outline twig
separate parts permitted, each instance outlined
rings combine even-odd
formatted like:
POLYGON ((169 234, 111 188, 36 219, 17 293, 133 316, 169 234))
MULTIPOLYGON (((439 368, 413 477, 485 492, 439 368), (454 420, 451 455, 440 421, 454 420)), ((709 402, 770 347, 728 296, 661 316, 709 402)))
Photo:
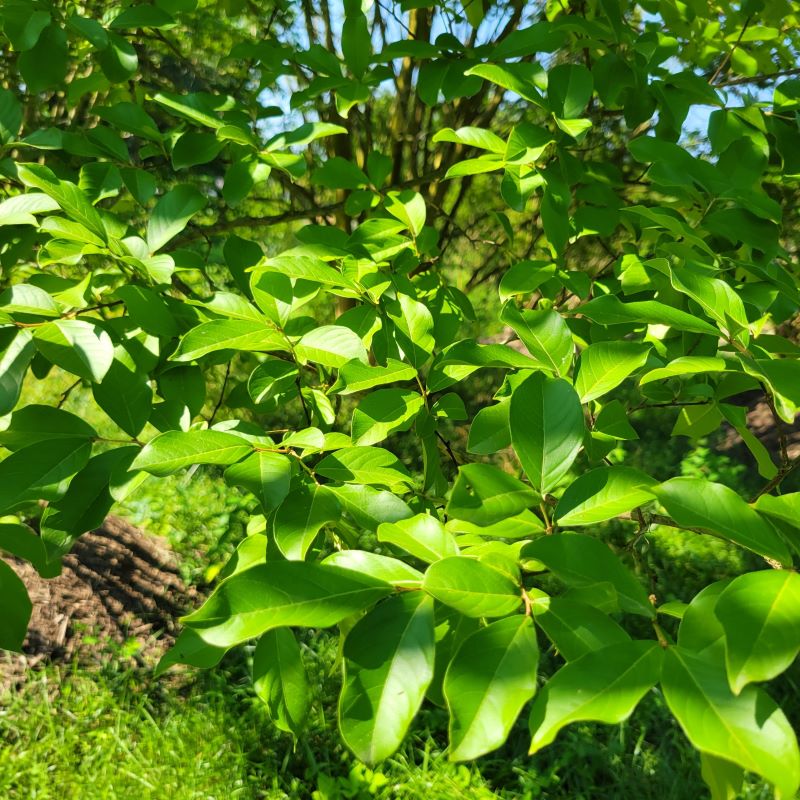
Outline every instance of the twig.
POLYGON ((223 401, 225 392, 229 378, 231 369, 231 362, 227 361, 224 379, 217 402, 208 421, 209 427, 213 424, 215 417, 221 406, 223 401))
POLYGON ((708 82, 712 86, 717 78, 729 62, 733 54, 741 42, 745 32, 752 19, 752 13, 745 21, 743 26, 737 39, 730 50, 726 54, 722 61, 708 82))

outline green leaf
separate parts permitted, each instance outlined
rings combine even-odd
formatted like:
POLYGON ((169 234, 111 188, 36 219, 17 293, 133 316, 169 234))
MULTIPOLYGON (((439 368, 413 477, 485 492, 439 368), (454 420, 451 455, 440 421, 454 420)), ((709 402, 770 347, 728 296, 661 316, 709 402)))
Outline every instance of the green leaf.
POLYGON ((800 651, 800 575, 786 570, 768 570, 741 575, 726 586, 720 595, 714 610, 724 629, 727 673, 733 693, 738 695, 749 682, 770 680, 788 668, 800 651))
POLYGON ((289 492, 292 469, 291 460, 283 454, 264 451, 259 451, 238 462, 233 464, 226 469, 224 475, 226 482, 243 487, 257 498, 264 511, 268 512, 278 507, 284 500, 289 492))
POLYGON ((332 389, 341 395, 347 395, 390 383, 413 380, 418 372, 411 366, 395 359, 389 358, 385 366, 370 366, 362 360, 357 358, 340 365, 338 381, 332 389))
POLYGON ((448 516, 468 520, 476 525, 487 526, 514 515, 538 503, 540 498, 530 487, 511 475, 489 464, 473 463, 462 465, 459 469, 459 474, 447 505, 446 512, 448 516))
MULTIPOLYGON (((224 144, 219 141, 215 135, 203 132, 199 133, 190 131, 181 135, 175 143, 171 152, 173 166, 175 170, 183 169, 207 163, 214 160, 218 156, 224 144)), ((158 246, 150 249, 158 249, 158 246)))
POLYGON ((158 677, 175 664, 185 664, 201 668, 209 668, 217 665, 225 654, 227 648, 216 647, 209 645, 191 628, 184 628, 173 645, 160 659, 154 671, 154 676, 158 677))
POLYGON ((677 376, 724 372, 732 367, 727 360, 717 357, 689 356, 683 356, 671 361, 664 367, 654 369, 644 374, 639 381, 640 386, 645 385, 654 381, 666 379, 677 376))
POLYGON ((264 322, 239 319, 218 319, 202 323, 188 332, 181 340, 172 360, 182 362, 195 360, 210 353, 222 350, 234 350, 267 352, 278 351, 288 351, 289 347, 284 336, 278 331, 264 322))
POLYGON ((548 71, 547 92, 550 109, 555 116, 561 120, 575 120, 583 113, 592 96, 593 86, 592 74, 587 67, 580 64, 561 64, 548 71))
POLYGON ((304 335, 295 346, 294 351, 301 364, 310 361, 326 367, 339 368, 348 362, 354 359, 367 365, 368 360, 367 350, 360 336, 349 328, 341 325, 323 325, 304 335))
POLYGON ((369 185, 369 180, 366 174, 353 163, 339 156, 335 156, 326 160, 321 167, 314 171, 312 177, 312 183, 330 189, 345 189, 352 190, 369 185))
POLYGON ((147 226, 146 242, 152 253, 160 249, 184 229, 189 220, 206 205, 206 199, 198 189, 187 184, 179 184, 161 197, 154 208, 147 226))
POLYGON ((85 533, 101 526, 115 502, 109 489, 117 470, 129 466, 138 450, 135 446, 116 448, 94 456, 88 462, 73 478, 65 495, 45 509, 40 522, 41 535, 48 561, 52 562, 69 551, 76 540, 85 533))
POLYGON ((473 418, 470 428, 467 449, 469 453, 481 455, 490 455, 511 446, 511 436, 509 426, 509 402, 503 401, 492 405, 481 408, 473 418))
POLYGON ((340 567, 295 561, 277 561, 258 565, 232 576, 220 584, 204 604, 182 621, 195 630, 206 643, 218 647, 231 647, 274 628, 292 626, 325 628, 336 624, 348 617, 369 607, 392 592, 390 584, 340 567))
POLYGON ((272 524, 275 543, 283 555, 290 560, 303 560, 324 525, 335 522, 340 518, 341 508, 336 495, 324 486, 303 484, 288 494, 276 512, 272 524))
POLYGON ((346 638, 343 649, 344 663, 344 683, 339 702, 339 725, 344 741, 361 761, 373 764, 390 756, 401 744, 409 726, 420 707, 433 676, 434 658, 434 631, 433 600, 415 592, 401 594, 386 600, 357 622, 346 638))
POLYGON ((408 430, 412 425, 417 415, 424 405, 423 399, 419 393, 410 390, 394 389, 381 389, 366 396, 359 404, 352 415, 352 439, 354 445, 371 445, 383 441, 392 433, 408 430))
POLYGON ((5 415, 14 409, 20 396, 23 381, 29 365, 35 353, 35 347, 32 334, 27 330, 21 330, 16 334, 0 357, 0 414, 5 415))
POLYGON ((153 394, 147 375, 142 373, 124 348, 119 347, 109 369, 100 383, 94 384, 92 390, 95 401, 122 430, 134 437, 140 433, 149 419, 153 406, 153 394))
POLYGON ((434 320, 431 312, 426 305, 405 294, 400 294, 395 302, 387 305, 387 312, 395 327, 394 336, 406 359, 415 367, 419 369, 428 361, 435 345, 434 332, 434 320))
POLYGON ((450 759, 458 761, 472 760, 502 745, 523 707, 535 693, 539 652, 535 632, 529 617, 514 616, 491 623, 468 636, 461 644, 447 669, 443 689, 450 714, 450 759))
POLYGON ((330 490, 338 497, 346 514, 365 530, 375 531, 382 522, 393 522, 413 516, 413 510, 399 497, 388 490, 379 490, 369 486, 351 485, 340 486, 329 486, 330 490))
POLYGON ((3 88, 0 91, 0 145, 4 145, 16 138, 22 123, 22 107, 11 90, 3 88))
POLYGON ((450 142, 478 148, 499 154, 504 154, 507 145, 501 138, 491 131, 476 127, 466 126, 455 130, 451 128, 444 128, 436 132, 432 138, 432 142, 450 142))
POLYGON ((711 800, 733 800, 740 795, 744 777, 744 772, 741 766, 705 753, 700 753, 701 774, 711 793, 711 800))
POLYGON ((654 642, 632 641, 613 645, 591 652, 561 668, 542 688, 532 708, 529 721, 532 738, 530 753, 534 753, 551 743, 563 726, 580 721, 596 721, 611 724, 619 723, 628 718, 642 698, 659 680, 664 651, 654 642))
POLYGON ((349 550, 337 550, 323 560, 322 564, 336 566, 360 572, 393 585, 409 589, 420 589, 423 578, 423 574, 399 559, 388 556, 361 550, 349 550))
POLYGON ((766 693, 753 686, 746 687, 738 697, 731 692, 723 667, 699 657, 680 647, 669 647, 666 653, 661 681, 665 700, 694 747, 703 752, 732 762, 773 782, 783 797, 793 797, 800 785, 800 755, 794 731, 783 713, 766 693))
POLYGON ((160 477, 171 474, 184 467, 199 464, 212 464, 225 465, 232 464, 252 452, 253 446, 245 440, 233 434, 209 430, 187 432, 177 431, 168 431, 157 436, 145 445, 130 467, 135 470, 141 470, 160 477))
POLYGON ((134 46, 120 35, 108 32, 109 45, 99 52, 96 57, 106 78, 112 83, 122 83, 128 80, 136 71, 138 67, 138 57, 134 46))
POLYGON ((320 461, 315 468, 316 474, 341 482, 384 486, 401 493, 414 482, 405 467, 394 454, 384 449, 375 447, 348 447, 339 450, 320 461))
POLYGON ((653 495, 646 489, 657 483, 653 478, 634 468, 618 466, 600 467, 583 474, 566 489, 555 510, 554 517, 560 526, 589 525, 611 519, 653 500, 653 495))
POLYGON ((572 386, 565 380, 546 377, 543 373, 534 373, 517 386, 513 391, 510 402, 509 425, 514 449, 534 489, 543 495, 551 491, 568 472, 582 445, 585 433, 584 417, 579 398, 572 386))
POLYGON ((60 319, 36 328, 34 335, 34 341, 39 352, 52 363, 85 380, 95 383, 102 382, 114 361, 114 346, 108 334, 100 327, 85 321, 70 319, 60 319))
POLYGON ((601 342, 589 346, 581 353, 575 387, 582 403, 586 403, 603 395, 620 385, 630 374, 644 365, 650 349, 649 345, 621 341, 619 342, 601 342))
POLYGON ((46 550, 41 537, 35 533, 33 529, 21 523, 13 522, 0 523, 0 551, 28 561, 42 578, 53 578, 61 574, 61 563, 57 561, 48 563, 46 550))
POLYGON ((413 556, 427 563, 433 563, 444 558, 458 555, 459 551, 454 539, 438 518, 425 514, 418 514, 409 518, 380 524, 377 529, 378 541, 393 544, 413 556))
POLYGON ((268 358, 257 367, 251 374, 247 383, 248 392, 254 403, 259 404, 267 403, 271 401, 277 402, 280 397, 287 394, 295 396, 297 392, 298 367, 293 363, 276 358, 268 358))
POLYGON ((779 496, 766 495, 762 495, 758 498, 753 507, 760 513, 787 523, 795 527, 800 527, 800 491, 779 496))
POLYGON ((254 691, 265 705, 272 721, 282 730, 298 735, 303 726, 310 706, 309 685, 299 646, 293 633, 287 628, 277 628, 262 634, 253 654, 252 670, 254 691))
POLYGON ((571 333, 562 316, 553 310, 521 311, 512 303, 506 303, 500 315, 501 320, 512 327, 531 355, 558 376, 564 376, 571 366, 574 353, 574 346, 571 333))
POLYGON ((508 574, 475 559, 463 556, 452 556, 436 561, 427 568, 422 588, 436 599, 468 617, 502 617, 513 613, 519 608, 521 601, 520 587, 508 574))
POLYGON ((511 91, 539 107, 545 108, 547 104, 534 83, 540 70, 536 65, 524 62, 499 65, 493 64, 479 64, 465 71, 464 75, 476 75, 511 91))
POLYGON ((536 559, 542 562, 559 578, 569 585, 577 587, 590 587, 603 582, 611 583, 618 596, 620 606, 624 611, 653 618, 655 611, 644 588, 606 544, 590 536, 574 533, 562 533, 540 538, 524 547, 522 553, 523 557, 536 559))
POLYGON ((632 322, 668 326, 678 330, 718 336, 718 331, 715 327, 693 315, 654 300, 629 302, 625 303, 613 294, 598 297, 578 307, 576 312, 589 319, 602 325, 628 324, 632 322))
POLYGON ((52 198, 69 217, 82 225, 98 237, 102 242, 106 241, 107 234, 99 213, 92 205, 80 189, 73 183, 59 180, 51 170, 42 165, 31 163, 27 164, 19 164, 17 168, 18 177, 25 185, 37 188, 52 198))
POLYGON ((37 442, 60 439, 80 439, 88 441, 98 436, 96 431, 81 418, 62 409, 36 404, 32 404, 23 407, 13 413, 6 429, 0 432, 0 444, 11 450, 17 450, 37 442))
POLYGON ((32 610, 32 605, 25 586, 14 570, 4 561, 0 559, 0 601, 4 610, 0 620, 0 649, 21 652, 32 610))
POLYGON ((64 495, 72 477, 84 467, 88 460, 91 450, 91 443, 83 438, 70 438, 50 441, 46 440, 31 444, 15 452, 0 462, 0 515, 22 504, 42 500, 55 501, 64 495))
POLYGON ((385 204, 386 211, 407 226, 413 237, 419 237, 425 224, 426 216, 425 202, 421 194, 408 190, 398 192, 388 192, 385 204))
POLYGON ((650 489, 672 518, 681 526, 689 529, 698 528, 714 533, 752 551, 786 565, 791 565, 791 556, 786 545, 774 528, 755 511, 733 490, 723 485, 698 478, 678 477, 650 489))
POLYGON ((591 652, 616 644, 630 641, 630 636, 613 620, 607 614, 591 605, 562 597, 534 599, 533 606, 536 621, 566 661, 573 661, 591 652))

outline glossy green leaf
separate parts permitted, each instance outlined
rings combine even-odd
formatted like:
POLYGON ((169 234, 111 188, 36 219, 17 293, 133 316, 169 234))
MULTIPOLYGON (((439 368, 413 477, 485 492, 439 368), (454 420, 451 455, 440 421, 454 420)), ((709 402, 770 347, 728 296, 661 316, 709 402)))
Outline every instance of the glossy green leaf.
POLYGON ((727 585, 720 595, 714 610, 724 630, 727 673, 733 693, 738 695, 749 682, 769 680, 784 671, 794 660, 800 650, 800 575, 786 570, 766 570, 740 576, 727 585))
POLYGON ((658 482, 639 470, 629 467, 613 466, 611 467, 600 467, 583 474, 568 487, 560 499, 554 513, 554 517, 560 526, 589 525, 608 520, 630 511, 653 500, 653 496, 647 489, 658 482))
POLYGON ((380 389, 370 394, 363 399, 353 413, 352 420, 352 437, 354 445, 371 445, 383 441, 392 433, 408 430, 424 404, 423 399, 417 392, 399 389, 380 389))
POLYGON ((224 473, 225 479, 229 484, 242 486, 257 498, 265 512, 275 509, 284 501, 289 492, 292 469, 291 461, 286 455, 265 451, 257 451, 227 468, 224 473))
POLYGON ((335 389, 340 395, 347 395, 391 383, 413 380, 417 373, 414 368, 395 359, 388 359, 386 366, 370 366, 357 358, 342 364, 339 368, 339 377, 335 389))
POLYGON ((461 466, 446 509, 448 516, 467 520, 478 526, 488 526, 512 516, 538 503, 539 497, 530 487, 511 475, 489 464, 474 463, 461 466))
POLYGON ((52 363, 90 382, 101 383, 114 362, 114 347, 109 335, 100 327, 82 320, 65 319, 47 323, 35 330, 34 341, 39 352, 52 363))
POLYGON ((0 601, 3 605, 4 612, 0 620, 0 649, 21 652, 32 610, 32 605, 25 585, 12 568, 4 561, 0 559, 0 601))
POLYGON ((302 728, 310 707, 310 694, 307 675, 302 660, 300 648, 294 635, 288 628, 277 628, 266 632, 260 637, 253 654, 253 684, 255 692, 265 705, 272 720, 280 729, 297 735, 302 728))
POLYGON ((95 429, 80 417, 65 410, 44 405, 30 404, 19 409, 13 413, 6 429, 0 432, 0 444, 10 450, 14 451, 38 442, 62 439, 80 439, 88 441, 98 436, 95 429))
POLYGON ((318 474, 339 482, 386 486, 399 492, 412 483, 412 478, 405 467, 394 454, 384 449, 375 447, 352 447, 338 450, 318 463, 315 470, 318 474))
POLYGON ((203 430, 189 432, 169 431, 157 436, 144 447, 132 464, 132 468, 145 471, 157 476, 169 475, 184 467, 199 464, 211 464, 226 465, 234 463, 252 452, 252 445, 236 435, 217 431, 203 430))
POLYGON ((650 347, 636 343, 635 342, 601 342, 589 346, 581 353, 575 387, 582 403, 595 399, 607 393, 618 386, 630 375, 645 363, 650 347))
POLYGON ((579 397, 569 383, 562 379, 551 379, 540 373, 534 373, 515 388, 510 401, 509 420, 512 443, 525 472, 535 490, 543 495, 554 489, 569 470, 583 443, 585 424, 579 397))
POLYGON ((288 345, 284 336, 267 324, 252 320, 220 319, 203 323, 194 328, 182 338, 178 348, 172 356, 173 360, 183 362, 195 360, 205 355, 222 350, 236 350, 270 352, 289 350, 288 345))
POLYGON ((738 697, 730 691, 723 666, 701 658, 682 648, 672 647, 666 651, 662 679, 664 698, 692 744, 702 752, 734 763, 765 778, 774 784, 784 797, 793 797, 800 785, 800 754, 794 732, 783 713, 766 693, 754 686, 746 687, 738 697))
POLYGON ((44 440, 21 448, 0 462, 0 515, 22 504, 43 500, 56 501, 66 493, 69 482, 87 463, 91 450, 91 443, 81 437, 56 440, 44 440))
POLYGON ((606 544, 590 536, 573 533, 563 533, 539 538, 525 546, 523 553, 525 557, 534 558, 544 563, 553 573, 567 584, 578 587, 589 587, 604 582, 610 582, 618 595, 620 607, 627 612, 652 617, 656 614, 648 598, 648 594, 633 574, 619 559, 606 544))
POLYGON ((65 495, 48 506, 42 515, 40 526, 41 537, 47 554, 48 561, 52 562, 68 552, 76 540, 83 534, 101 526, 115 502, 111 492, 111 486, 117 471, 129 466, 137 452, 136 446, 116 448, 93 456, 83 468, 73 478, 65 495))
POLYGON ((521 311, 508 302, 502 309, 501 319, 513 328, 532 356, 542 362, 547 368, 558 376, 564 376, 571 366, 574 350, 572 335, 562 316, 553 310, 521 311))
POLYGON ((153 211, 147 226, 147 232, 146 237, 148 246, 151 252, 159 250, 183 230, 190 219, 206 206, 206 199, 198 189, 187 184, 180 184, 172 189, 160 198, 153 211))
POLYGON ((452 556, 436 561, 427 568, 422 588, 436 599, 468 617, 501 617, 512 613, 518 609, 521 603, 520 589, 516 582, 507 574, 475 559, 461 556, 452 556))
POLYGON ((497 621, 473 633, 462 642, 449 665, 444 680, 443 690, 450 714, 450 759, 460 761, 472 760, 502 745, 523 707, 535 693, 539 652, 535 632, 530 618, 518 615, 497 621))
POLYGON ((383 522, 377 529, 377 540, 395 545, 411 555, 428 563, 432 563, 441 559, 458 555, 459 550, 452 536, 438 518, 425 514, 418 514, 414 516, 392 522, 383 522))
POLYGON ((651 370, 641 377, 639 384, 645 385, 654 381, 667 379, 676 376, 716 373, 725 371, 731 368, 728 361, 722 358, 714 357, 690 356, 684 356, 671 361, 667 366, 651 370))
POLYGON ((661 672, 663 652, 655 642, 643 641, 632 641, 612 645, 589 653, 561 668, 542 688, 532 708, 529 721, 532 738, 530 753, 534 753, 551 743, 563 726, 580 721, 596 721, 611 724, 620 723, 629 717, 642 697, 658 682, 661 672))
POLYGON ((340 567, 295 561, 280 561, 255 566, 229 578, 218 587, 201 607, 183 620, 185 624, 195 630, 206 643, 218 647, 228 647, 258 636, 273 628, 290 626, 329 627, 366 608, 392 592, 391 586, 384 582, 340 567))
POLYGON ((786 565, 791 564, 791 556, 786 545, 774 528, 755 511, 733 490, 723 485, 698 478, 681 477, 672 479, 650 489, 672 518, 682 527, 702 529, 727 539, 741 546, 786 565))
POLYGON ((324 486, 303 484, 301 487, 289 492, 277 510, 273 519, 272 526, 275 543, 285 557, 292 560, 303 560, 323 526, 337 521, 341 512, 340 505, 335 495, 324 486))
POLYGON ((362 573, 396 586, 408 589, 416 589, 420 588, 424 575, 417 570, 399 559, 388 556, 361 550, 336 550, 320 563, 341 567, 362 573))
POLYGON ((535 599, 533 603, 533 611, 537 625, 542 629, 561 655, 567 661, 573 661, 588 653, 616 644, 630 641, 630 636, 610 617, 602 611, 586 603, 561 597, 546 597, 541 600, 535 599))
POLYGON ((397 595, 382 602, 373 610, 357 622, 346 638, 343 649, 344 663, 344 683, 339 703, 339 725, 344 741, 360 760, 373 764, 391 755, 401 745, 410 724, 420 707, 433 676, 434 656, 434 628, 433 601, 418 592, 397 595))
POLYGON ((315 329, 302 337, 295 346, 294 351, 298 359, 302 362, 310 361, 327 367, 340 368, 353 358, 367 365, 367 351, 360 337, 354 332, 346 327, 338 325, 327 325, 315 329))
POLYGON ((511 446, 511 436, 509 426, 509 403, 504 401, 480 409, 473 419, 470 428, 467 449, 470 453, 481 455, 489 455, 511 446))

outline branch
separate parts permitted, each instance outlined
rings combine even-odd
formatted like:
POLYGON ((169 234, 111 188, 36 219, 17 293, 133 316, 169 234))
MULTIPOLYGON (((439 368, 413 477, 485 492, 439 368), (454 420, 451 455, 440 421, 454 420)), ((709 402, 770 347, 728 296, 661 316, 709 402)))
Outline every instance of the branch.
POLYGON ((727 53, 708 82, 712 86, 715 81, 728 64, 733 54, 741 42, 745 32, 752 19, 752 14, 746 19, 737 39, 731 48, 727 53))
POLYGON ((744 77, 733 79, 717 84, 716 88, 721 88, 729 86, 734 86, 752 83, 757 83, 784 77, 796 75, 800 75, 800 67, 798 67, 772 73, 762 74, 749 77, 744 77))

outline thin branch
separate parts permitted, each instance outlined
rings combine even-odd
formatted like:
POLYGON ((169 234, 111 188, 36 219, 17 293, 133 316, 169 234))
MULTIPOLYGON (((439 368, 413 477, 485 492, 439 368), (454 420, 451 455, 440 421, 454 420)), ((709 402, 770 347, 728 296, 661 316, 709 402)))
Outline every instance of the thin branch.
POLYGON ((758 83, 784 77, 796 75, 800 75, 800 67, 798 67, 771 73, 761 74, 749 77, 742 77, 730 80, 717 84, 715 88, 719 88, 742 85, 753 83, 758 83))
POLYGON ((708 82, 712 86, 717 78, 725 68, 729 62, 733 54, 741 42, 745 32, 749 25, 752 19, 752 14, 746 19, 738 37, 732 47, 727 53, 708 82))
POLYGON ((220 392, 217 402, 208 421, 210 427, 213 423, 217 413, 222 405, 231 369, 231 362, 227 361, 226 368, 222 386, 220 392))

